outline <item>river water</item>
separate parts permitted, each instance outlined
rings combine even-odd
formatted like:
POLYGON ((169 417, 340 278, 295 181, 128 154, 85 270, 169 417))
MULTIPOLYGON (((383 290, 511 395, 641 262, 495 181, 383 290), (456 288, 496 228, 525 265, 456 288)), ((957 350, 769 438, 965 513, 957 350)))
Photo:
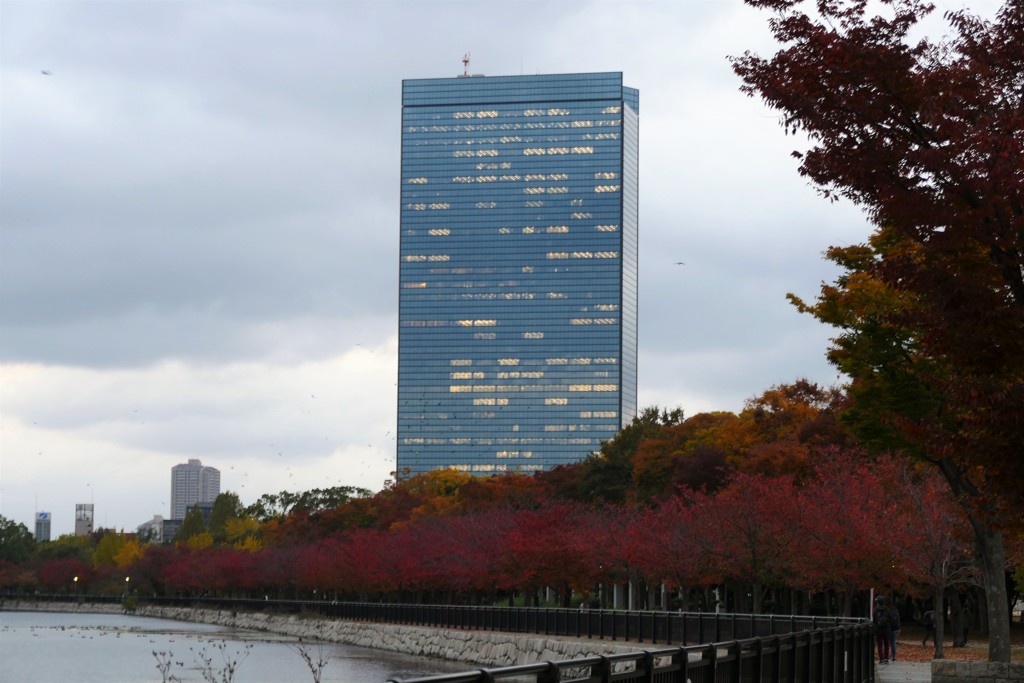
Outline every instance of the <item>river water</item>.
POLYGON ((383 683, 390 678, 405 678, 474 669, 470 665, 331 643, 317 644, 299 643, 295 638, 209 625, 133 616, 102 614, 0 611, 0 683, 165 683, 171 681, 233 681, 237 683, 301 683, 310 682, 383 683), (327 661, 319 679, 315 678, 300 652, 302 648, 313 662, 327 661), (235 663, 233 678, 224 678, 225 671, 235 663), (166 675, 158 668, 161 664, 167 667, 166 675))

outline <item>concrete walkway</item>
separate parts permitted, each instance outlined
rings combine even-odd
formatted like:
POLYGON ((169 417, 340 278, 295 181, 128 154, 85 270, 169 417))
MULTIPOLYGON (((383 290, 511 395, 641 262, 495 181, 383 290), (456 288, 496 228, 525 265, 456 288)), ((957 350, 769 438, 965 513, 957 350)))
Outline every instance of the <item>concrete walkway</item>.
POLYGON ((931 662, 911 662, 898 661, 883 665, 875 663, 875 680, 879 683, 903 683, 907 682, 924 683, 931 682, 931 662))

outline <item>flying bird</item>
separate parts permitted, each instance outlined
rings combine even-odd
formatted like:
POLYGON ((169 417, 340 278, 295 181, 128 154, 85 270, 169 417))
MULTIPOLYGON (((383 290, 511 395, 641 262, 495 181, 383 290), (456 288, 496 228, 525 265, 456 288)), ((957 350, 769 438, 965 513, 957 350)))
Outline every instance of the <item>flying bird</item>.
POLYGON ((47 76, 51 76, 52 74, 52 72, 48 70, 41 70, 41 74, 47 76))

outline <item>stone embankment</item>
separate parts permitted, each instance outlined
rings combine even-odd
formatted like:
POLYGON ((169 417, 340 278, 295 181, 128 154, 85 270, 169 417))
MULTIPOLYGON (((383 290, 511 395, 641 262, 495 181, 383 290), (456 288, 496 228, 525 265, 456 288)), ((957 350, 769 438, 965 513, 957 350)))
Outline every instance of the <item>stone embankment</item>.
POLYGON ((976 683, 1019 683, 1024 681, 1024 662, 1002 663, 979 661, 933 660, 931 664, 931 683, 961 683, 965 681, 976 683))
MULTIPOLYGON (((488 667, 497 667, 546 661, 561 661, 596 655, 605 655, 642 650, 642 646, 620 642, 548 636, 332 620, 314 617, 139 605, 133 615, 218 625, 229 628, 266 632, 313 640, 320 640, 408 654, 446 659, 488 667)), ((120 605, 40 603, 8 601, 0 606, 4 610, 116 613, 124 613, 120 605)))

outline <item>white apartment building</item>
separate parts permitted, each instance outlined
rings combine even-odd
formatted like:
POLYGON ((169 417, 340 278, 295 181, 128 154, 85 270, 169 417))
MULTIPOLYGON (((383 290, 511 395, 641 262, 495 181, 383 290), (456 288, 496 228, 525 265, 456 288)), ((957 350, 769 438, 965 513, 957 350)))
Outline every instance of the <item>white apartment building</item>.
POLYGON ((180 464, 172 467, 171 498, 171 520, 182 520, 189 510, 197 504, 204 503, 212 504, 220 492, 220 471, 212 467, 203 466, 199 459, 191 459, 186 463, 180 464))

